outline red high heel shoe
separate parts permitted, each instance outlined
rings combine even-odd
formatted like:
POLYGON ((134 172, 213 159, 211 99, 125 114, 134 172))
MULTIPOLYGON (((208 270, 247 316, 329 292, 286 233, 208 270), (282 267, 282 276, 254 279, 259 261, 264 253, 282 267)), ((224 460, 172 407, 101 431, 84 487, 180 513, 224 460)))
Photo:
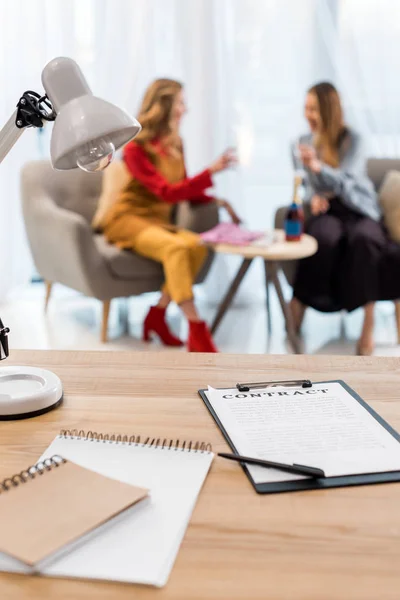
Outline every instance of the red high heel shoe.
POLYGON ((183 346, 183 342, 170 331, 165 320, 166 308, 151 307, 144 321, 143 328, 143 341, 149 342, 152 333, 156 334, 160 339, 164 345, 169 346, 179 347, 183 346))
POLYGON ((212 339, 211 334, 205 322, 203 321, 189 321, 189 336, 187 346, 189 352, 210 352, 214 353, 218 352, 218 351, 212 339))

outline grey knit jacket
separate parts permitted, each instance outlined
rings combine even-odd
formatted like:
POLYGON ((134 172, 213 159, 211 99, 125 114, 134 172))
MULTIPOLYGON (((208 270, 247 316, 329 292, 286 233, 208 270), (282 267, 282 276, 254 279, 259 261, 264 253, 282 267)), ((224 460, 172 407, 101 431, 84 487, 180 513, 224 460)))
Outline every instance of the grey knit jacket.
MULTIPOLYGON (((292 155, 295 168, 304 170, 305 202, 309 201, 316 194, 329 197, 334 196, 339 197, 342 203, 349 208, 376 221, 380 219, 381 213, 376 192, 366 173, 366 156, 363 150, 361 138, 358 134, 348 129, 339 149, 339 165, 337 169, 323 163, 320 173, 316 174, 303 167, 297 156, 294 144, 292 148, 292 155)), ((298 143, 312 145, 312 134, 301 135, 298 143)))

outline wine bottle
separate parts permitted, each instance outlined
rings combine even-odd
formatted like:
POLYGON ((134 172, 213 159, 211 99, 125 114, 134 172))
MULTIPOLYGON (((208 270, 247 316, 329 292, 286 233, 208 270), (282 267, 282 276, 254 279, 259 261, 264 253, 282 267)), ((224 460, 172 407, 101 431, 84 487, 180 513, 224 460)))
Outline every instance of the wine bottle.
POLYGON ((299 241, 302 237, 304 226, 304 213, 301 194, 302 182, 302 177, 300 174, 296 174, 294 178, 294 183, 293 200, 287 212, 284 224, 285 234, 286 241, 299 241))

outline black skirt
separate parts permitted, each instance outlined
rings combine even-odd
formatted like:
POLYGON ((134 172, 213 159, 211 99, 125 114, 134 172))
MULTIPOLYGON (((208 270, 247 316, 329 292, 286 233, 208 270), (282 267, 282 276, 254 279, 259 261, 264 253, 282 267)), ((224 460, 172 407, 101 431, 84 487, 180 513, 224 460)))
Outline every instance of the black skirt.
POLYGON ((322 312, 334 312, 342 310, 352 311, 371 302, 382 300, 396 300, 400 298, 400 245, 390 240, 383 225, 367 217, 360 215, 348 208, 338 199, 332 199, 330 205, 330 210, 325 214, 313 217, 306 223, 306 232, 316 238, 318 245, 318 251, 314 256, 299 261, 294 288, 294 296, 304 304, 322 312))

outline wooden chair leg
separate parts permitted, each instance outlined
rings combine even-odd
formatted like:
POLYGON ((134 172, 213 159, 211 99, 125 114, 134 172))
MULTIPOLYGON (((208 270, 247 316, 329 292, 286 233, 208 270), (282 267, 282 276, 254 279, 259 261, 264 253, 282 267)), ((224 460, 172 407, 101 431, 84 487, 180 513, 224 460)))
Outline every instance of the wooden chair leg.
POLYGON ((106 344, 107 340, 108 323, 110 308, 111 302, 110 300, 108 301, 104 301, 103 304, 102 326, 101 329, 101 342, 106 344))
POLYGON ((398 344, 400 344, 400 301, 395 301, 395 313, 397 330, 397 334, 398 344))
POLYGON ((53 283, 49 281, 46 281, 45 284, 45 291, 46 289, 45 296, 45 305, 44 309, 46 313, 47 311, 48 305, 51 294, 53 283))

